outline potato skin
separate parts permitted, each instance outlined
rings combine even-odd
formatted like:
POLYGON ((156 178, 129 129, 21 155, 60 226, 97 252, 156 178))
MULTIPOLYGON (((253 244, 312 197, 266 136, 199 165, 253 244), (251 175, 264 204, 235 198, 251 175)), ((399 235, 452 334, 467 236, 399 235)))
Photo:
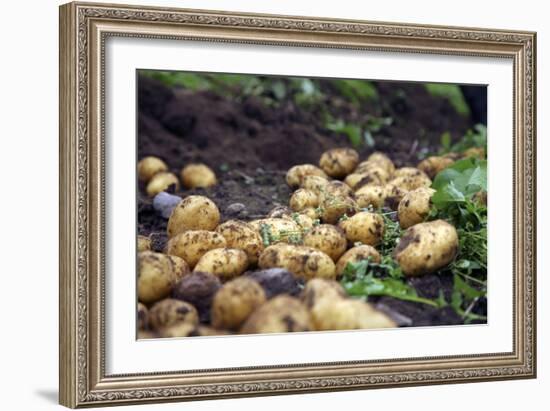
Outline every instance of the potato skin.
POLYGON ((380 208, 384 205, 385 201, 385 191, 383 187, 378 185, 373 185, 369 184, 361 187, 355 193, 355 200, 359 208, 366 208, 370 206, 376 208, 380 208))
POLYGON ((308 309, 310 309, 324 298, 332 299, 345 298, 347 295, 344 289, 337 281, 317 278, 308 281, 305 286, 300 297, 308 309))
POLYGON ((372 261, 376 263, 380 263, 381 257, 378 251, 373 247, 369 245, 360 245, 352 248, 347 251, 340 258, 337 263, 336 268, 337 275, 342 276, 348 263, 356 263, 366 259, 370 257, 372 261))
POLYGON ((329 256, 333 261, 337 261, 347 248, 347 240, 342 230, 335 226, 327 224, 321 224, 313 228, 304 235, 303 240, 303 245, 320 250, 329 256))
POLYGON ((299 225, 291 218, 266 218, 264 219, 254 220, 248 223, 261 235, 262 227, 266 226, 268 230, 275 239, 274 243, 293 241, 296 237, 301 238, 302 231, 299 225))
POLYGON ((198 261, 194 269, 196 271, 208 272, 214 274, 224 281, 231 279, 240 275, 247 269, 249 264, 247 256, 245 252, 239 249, 231 248, 219 248, 208 251, 198 261))
POLYGON ((382 239, 384 232, 384 219, 378 214, 362 211, 347 219, 340 221, 339 226, 344 232, 347 239, 350 243, 361 242, 361 243, 373 246, 377 245, 382 239))
POLYGON ((138 252, 138 277, 137 282, 138 296, 138 300, 146 304, 149 304, 168 296, 173 286, 177 280, 174 270, 173 262, 167 255, 150 251, 138 252))
POLYGON ((319 177, 323 179, 327 179, 328 177, 324 171, 318 167, 312 164, 302 164, 291 167, 288 171, 286 175, 286 181, 289 186, 294 188, 300 186, 306 176, 315 176, 319 177))
POLYGON ((316 208, 319 204, 319 199, 316 193, 310 190, 304 189, 302 188, 295 191, 290 198, 289 203, 291 209, 295 211, 301 211, 309 207, 316 208))
POLYGON ((329 182, 324 188, 319 196, 321 201, 332 197, 350 197, 353 195, 353 191, 350 186, 343 182, 336 180, 329 182))
POLYGON ((146 183, 149 182, 154 175, 158 173, 168 171, 168 167, 164 161, 157 157, 149 156, 145 157, 138 162, 137 168, 138 180, 146 183))
POLYGON ((364 329, 383 328, 391 328, 396 327, 395 322, 381 312, 375 309, 368 303, 361 300, 336 298, 336 299, 325 298, 314 305, 310 312, 314 329, 319 331, 336 330, 364 329))
POLYGON ((321 222, 329 224, 337 224, 341 217, 345 216, 343 215, 349 216, 353 215, 358 209, 357 204, 353 198, 349 197, 332 197, 327 199, 322 203, 320 207, 321 215, 321 222))
POLYGON ((138 330, 147 330, 149 325, 149 315, 147 307, 142 303, 138 301, 137 308, 137 324, 138 330))
POLYGON ((440 172, 448 167, 454 163, 454 160, 448 157, 440 156, 432 156, 425 159, 418 164, 417 168, 425 173, 432 179, 440 172))
POLYGON ((408 228, 423 221, 429 213, 431 204, 430 201, 431 197, 436 191, 430 188, 421 187, 407 193, 400 202, 398 208, 398 215, 400 226, 404 229, 408 228))
POLYGON ((226 242, 224 237, 220 233, 203 230, 190 230, 177 235, 169 240, 166 247, 166 253, 168 254, 177 256, 184 259, 192 270, 193 269, 201 257, 207 252, 214 249, 226 247, 226 242))
POLYGON ((169 325, 158 330, 160 337, 165 338, 174 338, 187 337, 193 335, 198 325, 190 323, 186 321, 179 321, 169 325))
POLYGON ((236 220, 230 220, 219 225, 215 230, 224 237, 226 241, 227 247, 243 250, 246 254, 251 265, 256 265, 259 257, 264 248, 260 234, 250 225, 244 221, 236 220))
POLYGON ((138 235, 137 238, 137 252, 148 251, 152 250, 152 242, 150 238, 142 235, 138 235))
POLYGON ((298 277, 308 280, 315 277, 335 279, 335 264, 329 256, 322 252, 311 247, 291 245, 280 243, 267 247, 260 256, 259 263, 259 267, 263 269, 268 268, 284 268, 298 277))
POLYGON ((351 173, 356 168, 359 161, 359 156, 356 151, 350 148, 336 148, 327 151, 322 154, 319 163, 320 168, 328 175, 335 178, 341 178, 351 173))
POLYGON ((172 263, 174 275, 175 275, 176 281, 178 281, 182 278, 190 273, 190 269, 188 264, 187 263, 183 258, 173 255, 168 255, 168 256, 172 263))
POLYGON ((381 167, 374 165, 368 165, 368 169, 364 166, 353 173, 348 175, 345 180, 345 183, 350 186, 354 191, 366 185, 379 185, 384 184, 388 181, 389 177, 388 173, 381 167))
POLYGON ((394 258, 402 269, 403 273, 409 276, 418 276, 433 272, 444 267, 454 260, 458 250, 458 236, 455 227, 443 220, 436 220, 434 221, 417 224, 409 228, 402 237, 393 254, 394 258))
POLYGON ((153 197, 161 192, 166 191, 169 187, 174 186, 177 191, 179 188, 179 181, 176 175, 172 173, 168 172, 159 172, 153 176, 146 186, 146 191, 149 197, 153 197))
POLYGON ((214 172, 211 168, 204 164, 190 164, 186 166, 181 170, 180 175, 182 183, 185 187, 190 189, 199 187, 203 188, 212 186, 217 184, 216 176, 214 172))
POLYGON ((325 191, 327 186, 328 186, 329 182, 326 178, 315 175, 308 175, 303 178, 300 187, 304 189, 310 190, 314 192, 319 195, 325 191))
POLYGON ((176 235, 189 230, 205 230, 210 231, 215 229, 218 225, 220 221, 220 213, 218 208, 214 202, 208 198, 203 196, 192 195, 184 198, 173 210, 168 221, 167 229, 168 237, 170 238, 176 235))
POLYGON ((424 173, 419 170, 417 170, 420 174, 408 176, 406 175, 398 177, 393 178, 388 184, 389 185, 397 186, 403 190, 410 191, 422 187, 430 187, 432 183, 431 179, 424 173))
POLYGON ((368 157, 367 161, 370 163, 375 163, 379 165, 385 169, 389 176, 393 175, 394 171, 395 173, 395 168, 394 164, 390 158, 385 154, 380 152, 374 152, 368 157))
POLYGON ((189 303, 179 300, 170 298, 166 298, 154 304, 149 311, 149 325, 154 330, 159 330, 163 328, 179 322, 184 322, 196 326, 198 323, 198 314, 195 308, 189 303))
POLYGON ((310 315, 305 306, 296 298, 285 295, 280 295, 270 300, 257 309, 246 321, 240 330, 240 334, 267 333, 302 332, 311 330, 310 315))
POLYGON ((255 309, 261 305, 266 301, 265 293, 262 287, 255 281, 246 277, 240 277, 226 283, 214 296, 211 313, 212 323, 213 328, 228 329, 238 329, 255 309))
POLYGON ((384 199, 384 205, 388 207, 393 210, 397 210, 398 206, 400 202, 409 190, 404 189, 392 183, 388 183, 383 187, 384 195, 383 193, 384 199))

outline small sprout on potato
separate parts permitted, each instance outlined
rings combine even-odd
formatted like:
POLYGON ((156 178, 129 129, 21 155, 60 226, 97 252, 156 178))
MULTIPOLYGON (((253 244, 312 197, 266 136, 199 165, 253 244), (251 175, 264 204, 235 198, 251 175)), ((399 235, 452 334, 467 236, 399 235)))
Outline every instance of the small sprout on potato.
POLYGON ((168 171, 168 167, 164 161, 157 157, 149 156, 142 159, 138 162, 137 169, 138 179, 145 183, 149 182, 153 176, 159 173, 168 171))
POLYGON ((137 235, 137 252, 148 251, 152 250, 152 243, 151 238, 146 236, 141 235, 137 235))
POLYGON ((407 193, 400 202, 398 208, 398 217, 401 228, 405 229, 419 223, 423 222, 430 212, 430 205, 431 207, 430 199, 435 192, 436 191, 430 188, 421 187, 407 193))
POLYGON ((334 178, 343 178, 352 172, 356 168, 359 161, 359 156, 357 152, 350 148, 336 148, 324 152, 320 158, 319 165, 326 174, 334 178))
POLYGON ((242 274, 247 269, 249 264, 247 254, 242 250, 234 248, 218 248, 206 252, 199 260, 194 268, 195 271, 209 272, 217 276, 224 281, 234 278, 242 274))
POLYGON ((196 308, 201 322, 208 322, 210 319, 210 311, 213 298, 222 285, 218 277, 210 273, 200 272, 195 271, 180 280, 174 287, 172 293, 172 297, 181 300, 188 302, 196 308))
POLYGON ((174 269, 173 261, 168 256, 163 254, 150 251, 145 251, 138 254, 138 282, 137 286, 138 290, 138 300, 146 304, 149 304, 168 296, 177 279, 174 269))
POLYGON ((339 226, 343 231, 349 243, 360 242, 369 245, 374 246, 380 243, 384 233, 384 220, 379 214, 363 211, 339 223, 339 226))
POLYGON ((189 189, 198 188, 203 188, 213 186, 217 184, 216 176, 213 170, 204 164, 190 164, 181 169, 180 175, 183 186, 189 189))
POLYGON ((196 309, 189 303, 179 300, 171 298, 167 298, 153 304, 149 312, 149 325, 154 330, 158 330, 176 323, 183 322, 190 324, 194 327, 198 324, 198 314, 196 309))
POLYGON ((265 293, 262 287, 254 280, 246 277, 239 277, 225 284, 214 296, 211 313, 212 323, 212 327, 223 329, 238 329, 255 309, 261 305, 266 301, 265 293))
POLYGON ((340 258, 337 263, 336 268, 337 275, 339 276, 343 275, 346 268, 349 263, 353 264, 365 260, 369 259, 374 262, 378 263, 381 261, 381 257, 378 251, 373 247, 369 245, 357 245, 345 252, 340 258))
POLYGON ((208 198, 203 196, 193 195, 184 198, 173 210, 168 222, 167 229, 168 236, 171 237, 189 230, 205 230, 210 231, 215 229, 218 225, 220 221, 220 213, 218 208, 214 202, 208 198))
POLYGON ((288 171, 286 175, 286 181, 289 186, 294 188, 300 186, 303 182, 304 178, 308 176, 315 176, 326 180, 328 177, 325 172, 318 167, 312 164, 304 164, 291 167, 288 171))
POLYGON ((280 295, 270 300, 257 309, 247 320, 242 327, 240 331, 241 334, 261 333, 274 333, 297 332, 309 331, 311 328, 311 324, 309 312, 301 302, 296 298, 286 295, 280 295))
POLYGON ((161 172, 154 175, 148 183, 146 189, 148 196, 153 197, 160 193, 169 189, 172 187, 176 190, 180 189, 179 188, 179 182, 177 176, 172 173, 168 172, 161 172))
POLYGON ((166 253, 168 254, 177 256, 185 260, 191 269, 193 269, 201 257, 208 251, 218 248, 226 247, 226 242, 224 237, 220 233, 203 230, 190 230, 177 235, 169 240, 166 247, 166 253))
POLYGON ((321 251, 328 255, 333 261, 337 261, 347 248, 347 240, 343 231, 339 228, 332 225, 322 224, 315 227, 306 233, 303 238, 303 244, 321 251))

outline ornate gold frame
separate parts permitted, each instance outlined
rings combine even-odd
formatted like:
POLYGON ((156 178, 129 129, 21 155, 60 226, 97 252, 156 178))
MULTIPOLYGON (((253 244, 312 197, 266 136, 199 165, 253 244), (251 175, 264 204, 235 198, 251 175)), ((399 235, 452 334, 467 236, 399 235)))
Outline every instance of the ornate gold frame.
POLYGON ((280 394, 494 380, 536 377, 535 285, 536 254, 536 213, 535 67, 536 33, 525 32, 280 16, 83 3, 71 3, 60 7, 60 403, 69 407, 93 406, 178 400, 193 400, 258 395, 280 394), (513 60, 514 68, 514 262, 514 348, 512 352, 479 355, 313 364, 132 375, 104 375, 103 270, 104 211, 103 88, 104 41, 108 36, 126 36, 147 38, 196 39, 210 41, 377 50, 499 57, 513 60))

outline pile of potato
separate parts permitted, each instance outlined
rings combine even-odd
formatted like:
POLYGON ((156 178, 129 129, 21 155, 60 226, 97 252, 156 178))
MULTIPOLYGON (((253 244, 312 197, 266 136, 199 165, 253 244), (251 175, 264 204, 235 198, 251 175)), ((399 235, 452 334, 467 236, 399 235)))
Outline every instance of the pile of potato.
MULTIPOLYGON (((376 263, 382 259, 377 247, 384 238, 385 224, 380 210, 395 211, 404 234, 392 255, 407 276, 417 276, 435 271, 454 261, 458 248, 458 237, 455 228, 443 220, 424 222, 430 210, 431 178, 455 161, 451 156, 427 158, 416 167, 396 168, 391 160, 383 153, 374 153, 362 162, 354 149, 338 148, 323 153, 318 165, 308 164, 297 165, 288 170, 285 181, 295 190, 289 201, 289 207, 277 207, 262 219, 247 221, 231 220, 222 222, 216 204, 207 197, 195 195, 185 197, 172 211, 167 226, 168 242, 163 253, 152 252, 149 238, 138 237, 138 325, 140 337, 172 337, 242 333, 259 333, 396 327, 395 321, 362 300, 349 298, 337 281, 342 275, 347 264, 369 258, 376 263)), ((179 185, 178 177, 170 173, 162 160, 149 156, 138 164, 138 175, 150 196, 172 185, 179 185)), ((206 165, 189 165, 180 172, 184 187, 203 187, 216 184, 216 175, 206 165)))

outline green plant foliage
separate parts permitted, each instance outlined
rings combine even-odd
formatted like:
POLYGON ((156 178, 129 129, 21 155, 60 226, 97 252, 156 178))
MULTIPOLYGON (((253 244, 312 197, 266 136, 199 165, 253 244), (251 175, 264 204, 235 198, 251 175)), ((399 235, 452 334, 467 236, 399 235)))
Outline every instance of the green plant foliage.
POLYGON ((357 105, 367 101, 377 100, 379 96, 376 88, 372 82, 364 80, 348 79, 340 79, 333 82, 334 85, 341 95, 353 103, 357 105))
POLYGON ((433 96, 441 97, 446 98, 458 113, 465 116, 469 115, 470 111, 469 107, 459 86, 452 84, 426 83, 425 87, 429 93, 433 96))

